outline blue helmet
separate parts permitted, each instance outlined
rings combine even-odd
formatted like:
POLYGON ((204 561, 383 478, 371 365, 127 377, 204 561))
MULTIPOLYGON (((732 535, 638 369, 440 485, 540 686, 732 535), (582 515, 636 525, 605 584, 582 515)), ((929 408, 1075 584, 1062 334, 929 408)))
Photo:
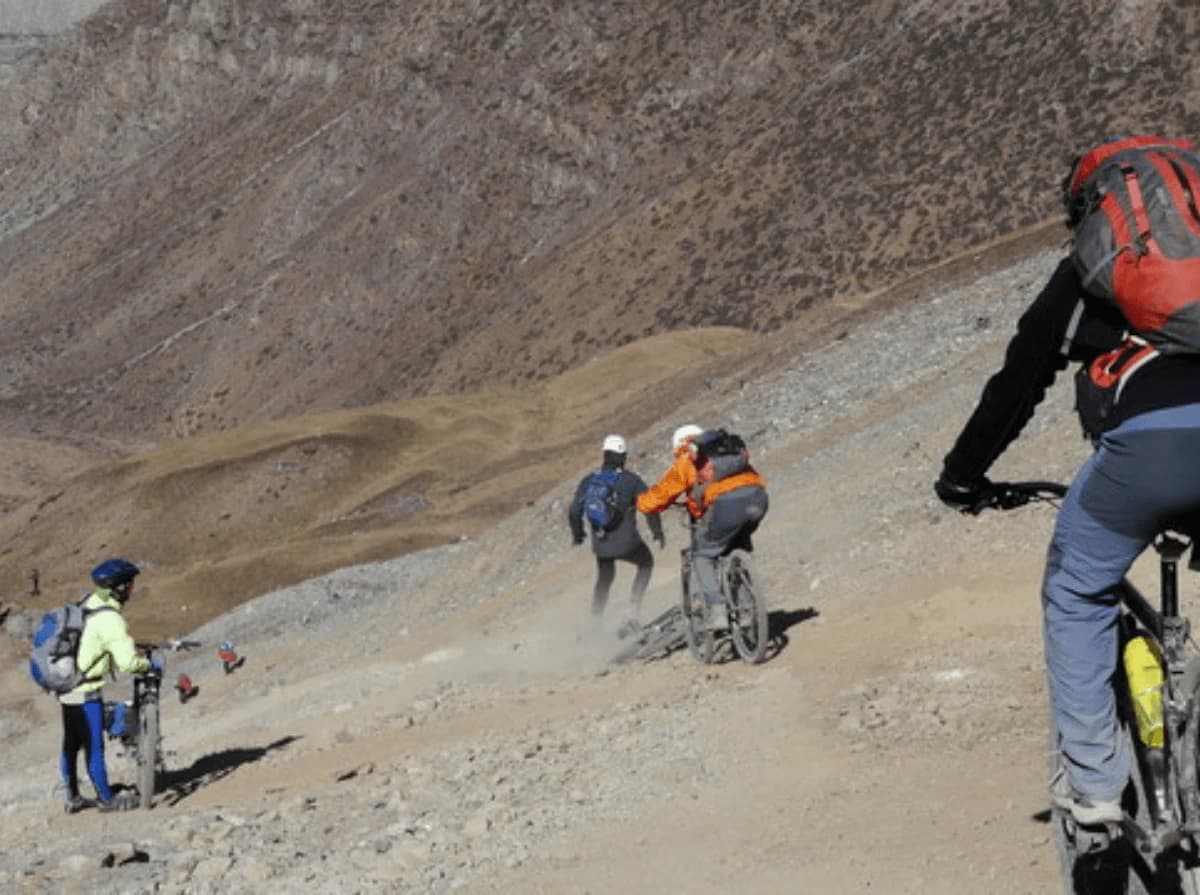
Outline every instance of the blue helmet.
POLYGON ((108 589, 113 589, 132 582, 135 577, 140 573, 140 569, 133 563, 120 558, 110 558, 102 562, 91 571, 91 578, 97 587, 108 589))

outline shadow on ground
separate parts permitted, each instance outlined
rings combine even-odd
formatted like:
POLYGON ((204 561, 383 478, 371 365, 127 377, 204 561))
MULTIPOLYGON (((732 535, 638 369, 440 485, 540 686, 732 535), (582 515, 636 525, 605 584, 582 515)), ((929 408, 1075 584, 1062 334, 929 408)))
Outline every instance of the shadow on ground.
POLYGON ((167 794, 169 805, 175 805, 202 787, 223 779, 240 767, 260 760, 270 752, 283 748, 298 740, 298 736, 288 735, 262 747, 238 748, 228 749, 202 756, 186 769, 165 771, 159 778, 159 790, 167 794))
POLYGON ((794 626, 810 619, 817 617, 819 613, 813 606, 800 609, 792 610, 775 610, 770 612, 768 617, 769 633, 769 645, 764 661, 770 661, 784 650, 789 643, 788 630, 794 626))

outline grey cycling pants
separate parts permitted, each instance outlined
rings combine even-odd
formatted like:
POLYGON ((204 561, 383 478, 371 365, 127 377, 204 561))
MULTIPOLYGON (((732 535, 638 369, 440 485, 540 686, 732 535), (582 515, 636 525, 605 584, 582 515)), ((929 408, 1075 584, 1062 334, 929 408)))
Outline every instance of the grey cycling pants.
POLYGON ((716 605, 722 601, 720 585, 717 572, 717 563, 720 556, 734 548, 752 549, 751 536, 767 512, 769 504, 766 490, 759 486, 746 486, 721 494, 708 508, 696 527, 693 544, 693 566, 707 606, 716 605))
POLYGON ((1200 505, 1200 403, 1142 413, 1102 436, 1098 450, 1080 469, 1062 505, 1048 552, 1043 588, 1044 640, 1052 713, 1070 783, 1079 794, 1102 800, 1119 800, 1130 770, 1130 753, 1118 730, 1111 679, 1118 666, 1118 586, 1134 562, 1166 522, 1200 505))

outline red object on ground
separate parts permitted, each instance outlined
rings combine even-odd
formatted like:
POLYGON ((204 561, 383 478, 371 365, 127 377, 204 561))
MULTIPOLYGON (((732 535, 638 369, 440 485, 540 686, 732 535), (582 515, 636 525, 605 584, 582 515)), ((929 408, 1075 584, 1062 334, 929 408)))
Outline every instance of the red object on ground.
POLYGON ((185 702, 197 693, 199 688, 191 680, 186 674, 180 674, 177 680, 175 687, 179 694, 180 701, 185 702))
POLYGON ((231 673, 242 665, 245 660, 230 648, 219 648, 217 652, 218 656, 222 663, 224 672, 227 674, 231 673))

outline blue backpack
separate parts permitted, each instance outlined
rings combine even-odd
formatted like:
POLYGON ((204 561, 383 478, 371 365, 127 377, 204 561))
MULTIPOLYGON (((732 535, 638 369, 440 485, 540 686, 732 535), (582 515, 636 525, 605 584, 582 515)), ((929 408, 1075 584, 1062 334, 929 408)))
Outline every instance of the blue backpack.
POLYGON ((583 506, 584 514, 594 533, 601 537, 618 526, 622 517, 622 508, 618 501, 617 484, 622 473, 618 470, 600 470, 592 474, 585 488, 583 496, 583 506))
POLYGON ((33 636, 29 670, 34 681, 46 692, 60 694, 68 692, 87 681, 96 679, 87 677, 90 669, 80 669, 77 664, 77 655, 84 627, 88 618, 95 613, 115 610, 108 605, 84 610, 81 603, 72 602, 46 613, 33 636))

